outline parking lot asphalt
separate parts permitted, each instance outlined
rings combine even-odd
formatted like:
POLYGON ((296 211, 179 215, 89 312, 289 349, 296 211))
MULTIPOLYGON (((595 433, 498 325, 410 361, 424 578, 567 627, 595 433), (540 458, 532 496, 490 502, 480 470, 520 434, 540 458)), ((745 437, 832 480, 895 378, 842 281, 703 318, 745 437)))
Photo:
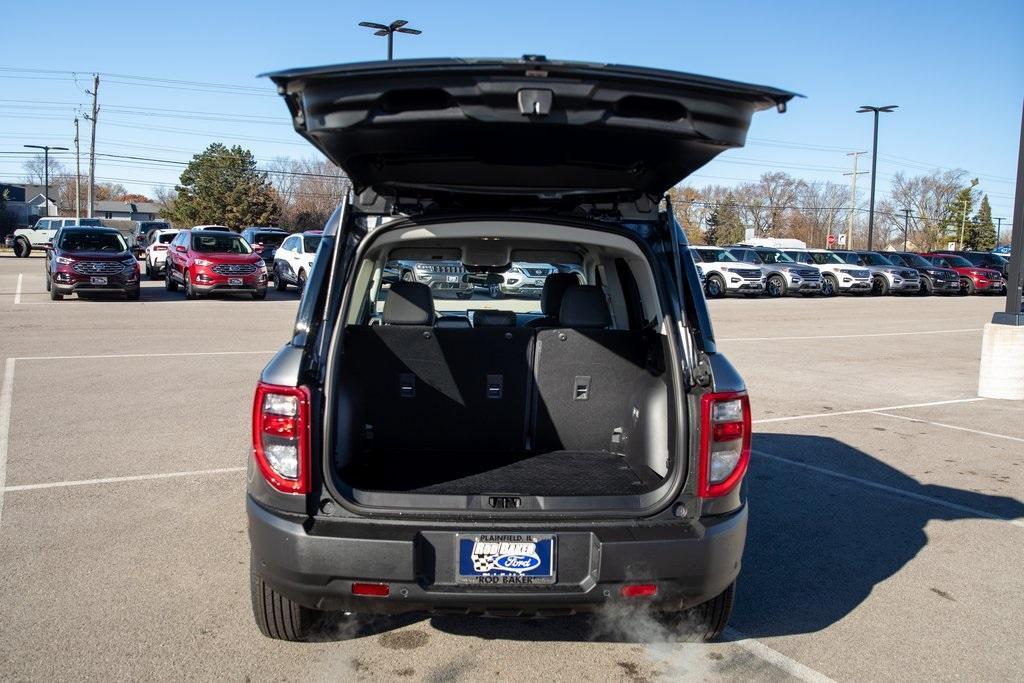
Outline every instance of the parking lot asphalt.
MULTIPOLYGON (((419 616, 371 620, 348 632, 326 632, 316 643, 288 644, 263 639, 250 617, 243 495, 252 387, 263 364, 288 337, 299 295, 273 292, 265 302, 236 298, 190 301, 146 281, 141 300, 49 301, 43 288, 42 260, 0 256, 0 360, 4 364, 0 424, 0 678, 479 680, 483 678, 643 680, 833 680, 1017 679, 1024 662, 1024 405, 975 397, 982 329, 1002 298, 858 298, 713 301, 711 309, 719 345, 748 382, 755 419, 754 453, 749 476, 750 528, 736 608, 726 642, 708 645, 680 644, 640 611, 534 622, 419 616)), ((452 300, 451 308, 528 306, 524 302, 452 300)))

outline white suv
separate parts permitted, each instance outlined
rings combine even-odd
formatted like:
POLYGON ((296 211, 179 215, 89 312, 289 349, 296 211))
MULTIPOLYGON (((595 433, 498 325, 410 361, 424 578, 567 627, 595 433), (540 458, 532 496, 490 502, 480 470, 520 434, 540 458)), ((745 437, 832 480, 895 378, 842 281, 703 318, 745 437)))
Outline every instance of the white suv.
POLYGON ((272 278, 278 291, 285 291, 289 283, 295 285, 299 291, 303 291, 310 272, 314 264, 316 252, 322 237, 322 231, 309 231, 291 235, 284 240, 278 248, 274 257, 272 278))
POLYGON ((146 264, 146 274, 151 279, 161 279, 161 275, 166 263, 167 253, 171 243, 180 230, 176 229, 160 229, 153 232, 149 239, 149 243, 145 250, 144 256, 146 264))
POLYGON ((11 237, 11 244, 17 257, 28 257, 33 248, 41 249, 50 242, 58 229, 72 225, 93 226, 102 227, 101 219, 91 218, 83 218, 79 219, 63 217, 40 218, 32 228, 24 228, 16 230, 11 237))
POLYGON ((759 296, 763 292, 765 284, 765 277, 761 268, 755 265, 742 262, 723 248, 710 246, 690 246, 689 250, 694 262, 703 277, 705 293, 708 298, 719 298, 728 293, 741 293, 749 297, 759 296))
POLYGON ((833 296, 842 292, 863 294, 871 292, 872 284, 870 271, 866 268, 851 265, 845 261, 833 251, 818 249, 788 249, 783 252, 799 263, 817 266, 822 273, 821 290, 822 296, 833 296))

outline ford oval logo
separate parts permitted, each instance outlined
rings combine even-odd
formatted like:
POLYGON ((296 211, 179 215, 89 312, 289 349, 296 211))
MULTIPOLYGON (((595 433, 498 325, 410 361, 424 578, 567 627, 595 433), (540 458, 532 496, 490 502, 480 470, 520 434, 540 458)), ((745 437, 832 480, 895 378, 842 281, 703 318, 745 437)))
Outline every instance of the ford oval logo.
POLYGON ((539 567, 541 563, 540 557, 533 555, 526 555, 513 554, 509 555, 501 555, 495 558, 494 563, 496 568, 516 572, 526 572, 539 567))

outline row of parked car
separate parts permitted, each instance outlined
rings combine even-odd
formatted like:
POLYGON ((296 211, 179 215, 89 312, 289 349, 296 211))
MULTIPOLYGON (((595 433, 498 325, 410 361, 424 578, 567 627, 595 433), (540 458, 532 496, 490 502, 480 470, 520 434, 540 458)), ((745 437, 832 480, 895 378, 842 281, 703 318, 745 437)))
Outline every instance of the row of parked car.
POLYGON ((1003 254, 975 251, 941 251, 928 253, 809 249, 787 249, 742 244, 730 247, 692 246, 689 251, 702 276, 708 298, 719 298, 728 294, 779 297, 789 294, 808 296, 834 296, 842 293, 883 295, 894 294, 1004 294, 1006 287, 1008 260, 1003 254))
POLYGON ((41 245, 46 251, 46 288, 53 300, 61 300, 65 295, 95 292, 123 292, 130 301, 140 299, 142 270, 140 255, 149 279, 164 279, 166 291, 176 291, 181 287, 189 300, 213 293, 248 293, 255 299, 265 299, 270 284, 283 292, 290 284, 301 291, 312 268, 321 236, 320 230, 292 234, 277 228, 248 228, 240 234, 223 225, 202 225, 187 229, 156 227, 137 238, 132 246, 120 231, 100 226, 75 224, 60 227, 49 241, 41 245))

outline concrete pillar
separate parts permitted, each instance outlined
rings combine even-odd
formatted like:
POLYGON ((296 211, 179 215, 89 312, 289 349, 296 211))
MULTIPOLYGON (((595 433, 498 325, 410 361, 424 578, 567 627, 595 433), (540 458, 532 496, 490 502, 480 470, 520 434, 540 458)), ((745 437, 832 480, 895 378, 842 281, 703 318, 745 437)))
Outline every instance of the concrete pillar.
POLYGON ((980 397, 1015 400, 1024 400, 1024 325, 990 324, 985 325, 983 338, 978 393, 980 397))

